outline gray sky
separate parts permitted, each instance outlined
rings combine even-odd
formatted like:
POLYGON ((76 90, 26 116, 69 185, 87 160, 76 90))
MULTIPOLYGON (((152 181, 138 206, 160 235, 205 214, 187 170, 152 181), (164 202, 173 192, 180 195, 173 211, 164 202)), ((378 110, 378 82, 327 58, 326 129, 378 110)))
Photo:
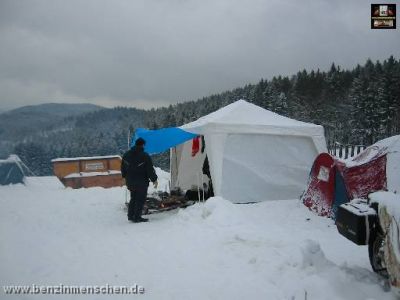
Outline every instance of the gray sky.
POLYGON ((0 0, 0 110, 26 105, 50 102, 88 102, 110 107, 118 105, 147 108, 196 99, 277 75, 290 75, 303 68, 327 70, 333 61, 343 67, 353 67, 358 63, 363 64, 367 58, 383 60, 391 55, 400 58, 400 30, 370 30, 370 2, 364 0, 354 1, 316 0, 312 1, 244 0, 25 0, 0 0))

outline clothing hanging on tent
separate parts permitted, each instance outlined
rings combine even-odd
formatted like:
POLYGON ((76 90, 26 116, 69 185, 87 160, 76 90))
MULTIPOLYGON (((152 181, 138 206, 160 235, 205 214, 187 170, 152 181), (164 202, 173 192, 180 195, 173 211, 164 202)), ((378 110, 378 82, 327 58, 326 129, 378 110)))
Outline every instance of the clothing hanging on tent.
POLYGON ((201 135, 201 153, 204 153, 205 149, 205 140, 204 135, 201 135))
POLYGON ((193 158, 199 151, 200 149, 200 137, 196 136, 198 137, 195 137, 192 141, 192 154, 191 154, 193 158))

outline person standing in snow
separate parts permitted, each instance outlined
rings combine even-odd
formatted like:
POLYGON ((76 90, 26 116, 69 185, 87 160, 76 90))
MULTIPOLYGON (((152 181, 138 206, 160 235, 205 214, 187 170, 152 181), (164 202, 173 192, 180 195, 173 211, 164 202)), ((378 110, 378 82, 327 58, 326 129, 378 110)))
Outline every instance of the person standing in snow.
POLYGON ((149 220, 141 217, 144 204, 146 200, 149 180, 153 182, 154 187, 157 188, 158 183, 157 180, 157 176, 155 172, 151 158, 144 150, 145 140, 139 137, 135 142, 135 146, 124 154, 122 159, 121 170, 122 177, 125 178, 127 187, 129 189, 131 197, 128 209, 128 220, 129 220, 135 223, 146 222, 149 220))

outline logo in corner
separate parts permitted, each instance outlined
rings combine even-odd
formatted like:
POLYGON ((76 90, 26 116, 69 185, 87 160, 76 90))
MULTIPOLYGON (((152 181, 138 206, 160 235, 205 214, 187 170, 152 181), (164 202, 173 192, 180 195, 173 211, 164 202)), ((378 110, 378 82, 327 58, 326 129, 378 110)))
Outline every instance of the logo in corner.
POLYGON ((371 4, 371 29, 396 29, 396 4, 371 4))

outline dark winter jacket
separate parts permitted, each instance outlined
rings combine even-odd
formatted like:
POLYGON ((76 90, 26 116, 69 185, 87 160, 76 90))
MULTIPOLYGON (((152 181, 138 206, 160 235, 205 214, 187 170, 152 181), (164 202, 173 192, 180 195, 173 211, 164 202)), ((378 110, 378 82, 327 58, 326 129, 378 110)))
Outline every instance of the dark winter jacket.
POLYGON ((154 169, 152 161, 149 155, 145 152, 143 148, 135 146, 124 154, 122 159, 121 168, 121 172, 122 176, 126 179, 127 186, 129 189, 133 189, 135 185, 148 185, 150 179, 153 183, 157 180, 157 176, 154 169))

